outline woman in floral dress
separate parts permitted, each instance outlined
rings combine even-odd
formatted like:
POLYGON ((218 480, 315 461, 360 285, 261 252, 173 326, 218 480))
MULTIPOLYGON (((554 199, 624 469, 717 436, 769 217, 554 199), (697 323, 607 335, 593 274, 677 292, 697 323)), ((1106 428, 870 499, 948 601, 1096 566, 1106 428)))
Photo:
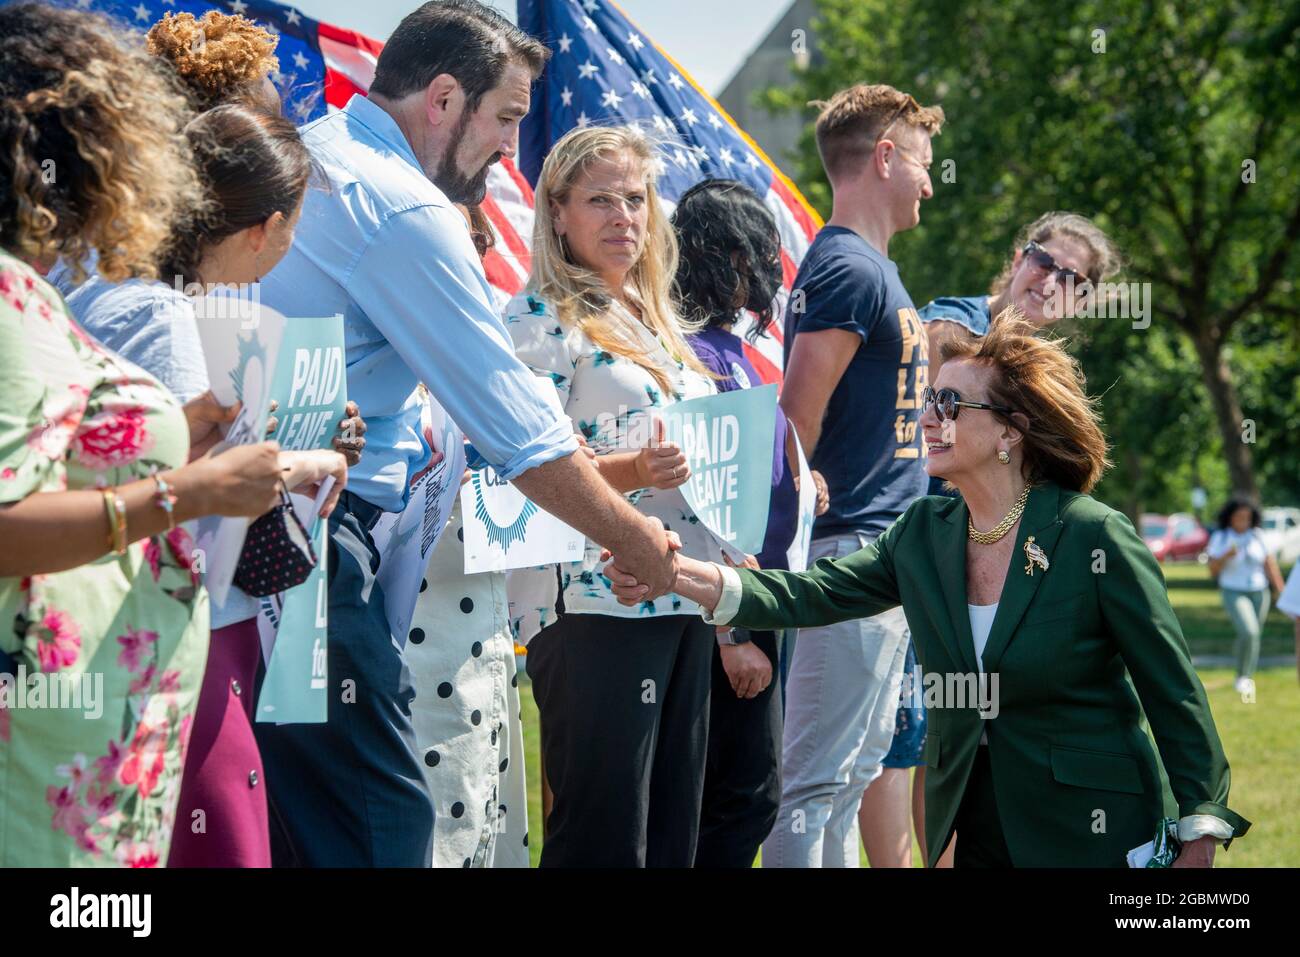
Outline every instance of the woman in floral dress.
POLYGON ((156 866, 167 859, 185 751, 208 646, 208 606, 181 521, 207 514, 255 517, 277 502, 282 467, 274 443, 247 446, 184 464, 214 428, 197 405, 183 408, 153 377, 90 340, 71 319, 57 292, 28 263, 83 262, 93 250, 101 273, 113 279, 147 273, 174 220, 201 196, 181 129, 190 114, 159 66, 97 17, 33 4, 0 9, 0 139, 15 145, 0 154, 0 542, 0 752, 0 866, 156 866))

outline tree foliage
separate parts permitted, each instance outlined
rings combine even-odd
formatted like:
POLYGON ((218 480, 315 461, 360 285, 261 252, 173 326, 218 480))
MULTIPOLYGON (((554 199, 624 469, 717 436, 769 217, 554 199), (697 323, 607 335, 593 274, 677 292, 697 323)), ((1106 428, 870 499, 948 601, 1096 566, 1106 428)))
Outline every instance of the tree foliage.
MULTIPOLYGON (((896 238, 890 249, 915 300, 985 291, 1009 253, 1017 229, 1047 209, 1070 209, 1090 216, 1115 237, 1127 257, 1124 280, 1151 283, 1151 325, 1143 330, 1120 318, 1089 320, 1075 333, 1074 344, 1104 411, 1116 465, 1097 493, 1127 511, 1188 509, 1190 487, 1207 487, 1212 502, 1234 489, 1262 493, 1265 502, 1300 503, 1300 308, 1294 287, 1300 259, 1300 2, 1092 0, 1062 6, 1030 0, 818 0, 819 16, 813 25, 819 57, 790 87, 762 91, 760 98, 770 109, 810 111, 806 104, 857 82, 885 82, 945 108, 949 122, 934 143, 934 198, 922 207, 922 226, 896 238)), ((796 176, 809 199, 828 214, 831 201, 809 125, 795 159, 796 176)))

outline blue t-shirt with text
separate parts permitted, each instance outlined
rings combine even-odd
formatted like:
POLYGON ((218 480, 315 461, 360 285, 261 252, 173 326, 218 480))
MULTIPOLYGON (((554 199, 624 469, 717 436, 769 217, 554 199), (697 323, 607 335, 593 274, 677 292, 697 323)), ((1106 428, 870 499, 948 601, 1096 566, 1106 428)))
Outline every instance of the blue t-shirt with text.
POLYGON ((830 493, 830 509, 816 520, 815 537, 858 532, 874 537, 887 528, 916 498, 926 494, 928 481, 924 468, 924 446, 919 425, 921 395, 928 382, 928 342, 911 298, 901 282, 896 265, 848 228, 829 226, 822 229, 807 252, 795 281, 787 318, 786 361, 798 334, 830 329, 848 330, 859 337, 858 347, 830 398, 811 467, 823 473, 830 493))

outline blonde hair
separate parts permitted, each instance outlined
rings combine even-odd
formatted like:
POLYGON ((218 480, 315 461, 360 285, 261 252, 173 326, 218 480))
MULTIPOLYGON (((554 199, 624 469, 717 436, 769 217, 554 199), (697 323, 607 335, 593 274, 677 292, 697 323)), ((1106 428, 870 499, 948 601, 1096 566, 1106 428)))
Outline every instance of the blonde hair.
POLYGON ((1015 269, 1015 251, 1021 250, 1031 241, 1041 244, 1057 236, 1063 236, 1075 239, 1088 248, 1090 263, 1086 275, 1094 285, 1110 279, 1119 272, 1122 262, 1118 247, 1102 229, 1084 216, 1072 212, 1052 211, 1042 215, 1021 229, 1017 236, 1012 254, 993 283, 990 292, 994 299, 1004 294, 1010 285, 1015 269))
POLYGON ((862 164, 885 135, 900 122, 909 128, 922 130, 933 136, 939 133, 946 118, 940 105, 923 107, 910 95, 884 84, 859 84, 838 92, 828 101, 813 101, 808 105, 822 109, 815 125, 816 142, 828 177, 835 178, 851 166, 862 164))
POLYGON ((686 342, 683 333, 697 331, 703 323, 682 321, 673 307, 670 291, 677 270, 678 248, 674 231, 660 204, 655 184, 659 160, 646 133, 635 126, 591 126, 572 130, 553 145, 544 162, 536 189, 531 271, 527 288, 553 307, 562 326, 578 329, 602 350, 626 358, 649 372, 665 392, 673 392, 667 372, 645 354, 638 340, 610 327, 608 320, 612 299, 600 275, 574 261, 556 231, 552 203, 565 205, 578 178, 597 161, 623 152, 639 161, 645 177, 648 218, 644 250, 627 275, 630 292, 645 324, 673 355, 692 370, 709 375, 686 342))
POLYGON ((192 114, 171 72, 100 16, 33 4, 0 10, 0 140, 6 144, 0 155, 0 244, 19 257, 44 264, 62 255, 79 279, 85 274, 82 265, 93 249, 98 253, 98 272, 115 283, 131 276, 153 277, 158 252, 170 236, 174 222, 204 205, 204 194, 183 129, 192 114))
POLYGON ((272 72, 278 71, 279 64, 274 52, 279 38, 243 16, 224 14, 211 9, 198 20, 191 13, 167 14, 148 31, 146 42, 149 52, 167 61, 186 85, 197 107, 206 110, 251 92, 272 72))
POLYGON ((1108 448, 1094 400, 1086 394, 1086 379, 1078 362, 1066 352, 1063 340, 1039 338, 1034 327, 1015 306, 1003 310, 983 338, 962 337, 945 340, 940 349, 943 361, 969 360, 992 369, 988 402, 1015 410, 1028 418, 1027 430, 1009 416, 997 414, 1023 433, 1024 476, 1031 481, 1046 479, 1070 490, 1088 493, 1111 464, 1107 457, 1108 448))

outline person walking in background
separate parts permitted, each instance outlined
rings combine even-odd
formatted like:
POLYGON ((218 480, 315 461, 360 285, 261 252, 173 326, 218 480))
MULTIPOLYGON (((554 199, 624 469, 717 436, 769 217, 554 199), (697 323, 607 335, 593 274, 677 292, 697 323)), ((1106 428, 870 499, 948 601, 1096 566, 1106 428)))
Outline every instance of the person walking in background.
MULTIPOLYGON (((753 191, 736 180, 709 179, 694 185, 681 196, 672 216, 680 253, 673 293, 681 316, 694 326, 704 326, 688 340, 703 364, 716 376, 719 392, 743 389, 763 384, 733 329, 742 309, 756 316, 751 335, 757 339, 775 320, 775 297, 781 286, 780 242, 774 218, 753 191)), ((699 839, 695 862, 697 867, 750 867, 775 821, 780 801, 780 752, 782 713, 778 667, 778 632, 719 628, 713 658, 707 759, 699 839)), ((786 553, 795 537, 798 508, 795 471, 786 458, 787 421, 778 407, 773 460, 772 490, 764 546, 756 558, 756 568, 788 568, 786 553)))
POLYGON ((1261 634, 1270 607, 1270 589, 1280 594, 1285 586, 1275 557, 1269 553, 1259 529, 1261 515, 1257 506, 1245 499, 1231 499, 1221 509, 1207 547, 1211 574, 1217 578, 1223 604, 1234 629, 1237 674, 1235 688, 1244 703, 1255 703, 1254 674, 1258 664, 1261 634))
MULTIPOLYGON (((505 308, 506 325, 521 360, 554 383, 565 411, 594 450, 601 475, 609 485, 680 536, 684 554, 720 558, 720 552, 677 490, 691 475, 681 450, 658 435, 654 410, 682 400, 713 394, 713 381, 686 341, 669 293, 678 262, 677 243, 654 186, 655 151, 644 133, 634 127, 590 127, 571 130, 551 148, 538 179, 530 283, 505 308)), ((671 594, 626 608, 617 601, 599 570, 600 549, 589 543, 583 560, 554 568, 528 573, 548 599, 518 599, 522 607, 550 604, 559 616, 529 641, 526 664, 539 710, 546 775, 554 794, 541 866, 689 867, 695 859, 706 758, 713 629, 701 622, 696 607, 671 594)), ((523 586, 517 571, 510 587, 523 586)))
MULTIPOLYGON (((834 197, 831 218, 810 247, 794 283, 786 326, 786 375, 780 405, 802 441, 812 467, 826 476, 830 508, 817 519, 809 561, 844 557, 864 547, 891 524, 928 487, 919 424, 921 397, 927 384, 927 341, 913 304, 888 253, 891 237, 918 224, 921 203, 933 195, 929 172, 932 138, 945 120, 939 107, 924 107, 892 87, 859 85, 835 94, 815 123, 817 142, 834 197)), ((873 617, 800 629, 787 682, 781 812, 763 851, 764 867, 854 867, 859 861, 857 813, 863 790, 877 777, 892 742, 908 634, 904 611, 894 606, 873 617)))

